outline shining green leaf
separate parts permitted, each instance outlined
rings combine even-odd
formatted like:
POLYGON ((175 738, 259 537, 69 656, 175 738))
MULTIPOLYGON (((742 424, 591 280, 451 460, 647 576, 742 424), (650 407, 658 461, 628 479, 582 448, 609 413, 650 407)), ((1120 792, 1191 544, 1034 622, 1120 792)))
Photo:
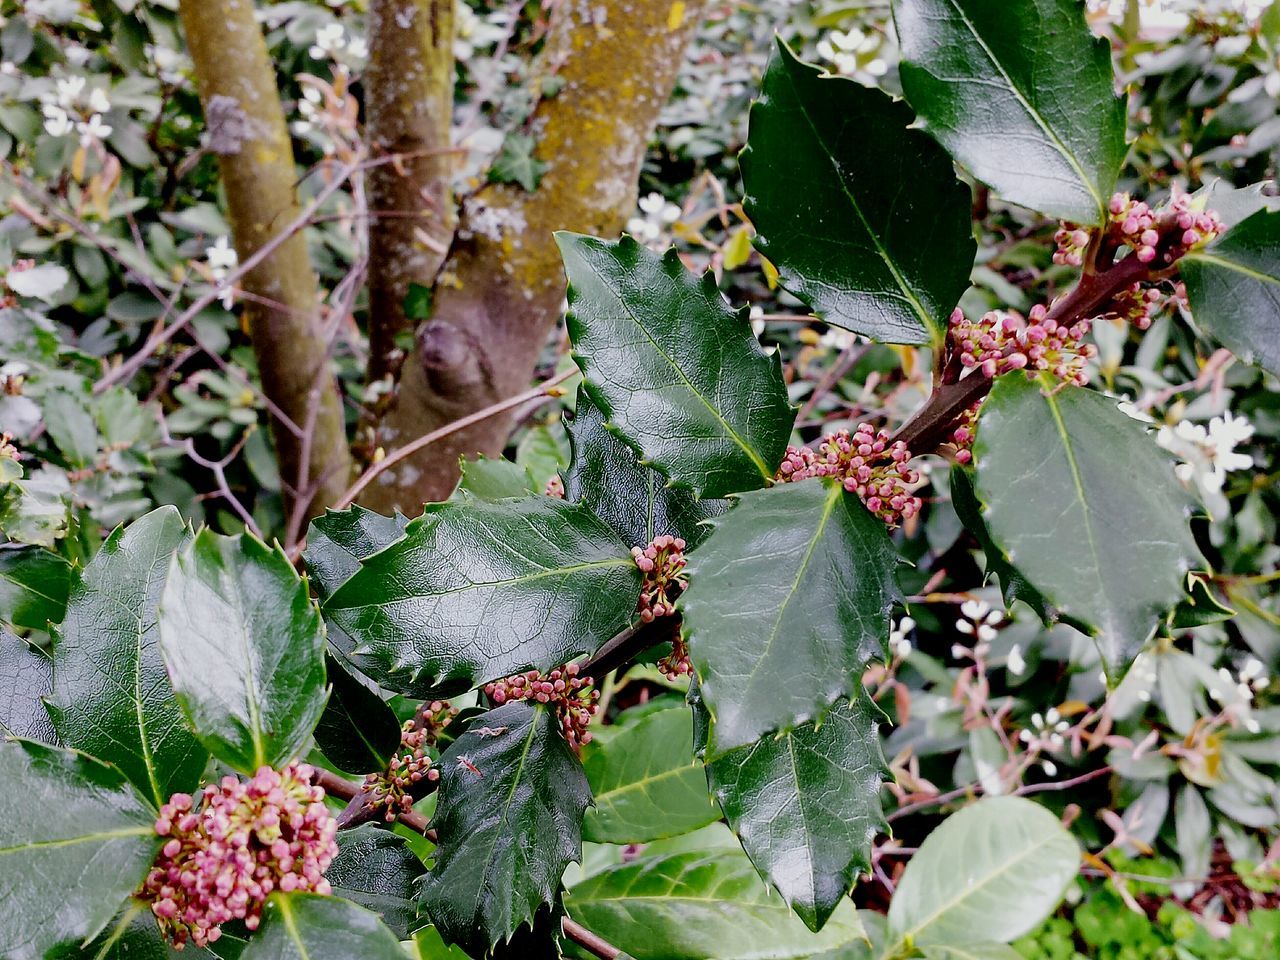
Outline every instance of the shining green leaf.
POLYGON ((819 725, 806 724, 780 736, 767 735, 754 745, 729 752, 707 765, 707 779, 729 822, 762 876, 773 884, 810 929, 819 930, 846 897, 859 873, 870 870, 871 843, 878 832, 888 830, 879 799, 883 781, 890 776, 879 741, 880 710, 861 690, 853 702, 836 704, 819 725))
POLYGON ((412 851, 404 837, 374 824, 366 824, 354 829, 339 831, 338 836, 339 852, 326 874, 335 895, 355 902, 377 913, 399 939, 408 939, 410 929, 417 917, 414 887, 424 870, 422 863, 412 851))
POLYGON ((985 799, 951 816, 928 836, 900 878, 889 912, 889 944, 913 943, 918 946, 1011 941, 1035 929, 1056 907, 1076 875, 1081 855, 1076 841, 1051 812, 1029 800, 1013 797, 985 799))
POLYGON ((1174 475, 1171 462, 1142 425, 1119 410, 1114 400, 1077 386, 1046 394, 1038 383, 1020 375, 1001 377, 983 405, 975 448, 977 491, 991 536, 1021 573, 1060 613, 1095 629, 1107 669, 1119 674, 1183 595, 1186 573, 1201 560, 1187 523, 1190 501, 1174 475))
POLYGON ((629 624, 640 590, 641 574, 616 534, 585 509, 553 498, 539 497, 493 503, 470 499, 433 505, 407 528, 405 538, 372 558, 326 602, 325 613, 338 627, 360 643, 353 654, 356 665, 386 687, 412 693, 439 683, 473 685, 531 667, 544 670, 594 650, 629 624))
POLYGON ((279 767, 295 756, 309 738, 325 706, 324 627, 302 581, 281 551, 273 550, 251 536, 222 537, 205 530, 176 555, 160 600, 159 622, 160 644, 181 707, 201 742, 218 758, 241 772, 251 772, 263 765, 279 767))
POLYGON ((480 457, 473 459, 463 459, 461 466, 461 476, 455 496, 466 494, 481 500, 491 501, 520 498, 543 493, 543 489, 535 489, 527 469, 509 460, 480 457))
POLYGON ((1204 249, 1187 255, 1179 264, 1196 324, 1248 363, 1255 363, 1280 376, 1280 211, 1261 210, 1231 228, 1219 239, 1204 249))
POLYGON ((967 288, 975 250, 972 234, 970 190, 957 180, 950 158, 931 138, 909 126, 914 118, 910 109, 883 92, 840 77, 825 76, 818 68, 800 62, 780 38, 764 79, 761 97, 751 108, 748 144, 741 156, 746 211, 758 232, 756 246, 778 269, 782 284, 828 322, 886 343, 940 343, 950 313, 967 288))
POLYGON ((408 520, 402 516, 386 517, 356 505, 341 511, 327 510, 324 515, 313 520, 310 526, 303 558, 322 598, 329 596, 359 570, 360 562, 402 538, 408 520))
POLYGON ((54 745, 59 741, 42 699, 52 691, 52 665, 46 653, 32 648, 24 641, 8 631, 0 628, 0 737, 7 735, 35 740, 54 745))
POLYGON ((544 492, 546 484, 568 466, 570 453, 568 439, 560 423, 556 422, 551 424, 537 423, 527 428, 517 445, 515 463, 527 471, 537 493, 544 492))
POLYGON ((157 609, 174 554, 191 539, 188 529, 175 507, 160 507, 126 528, 116 528, 83 572, 70 596, 66 617, 56 634, 53 649, 53 687, 48 709, 62 742, 117 767, 157 806, 176 792, 189 792, 196 787, 209 755, 186 727, 162 657, 157 626, 157 609))
POLYGON ((654 470, 641 464, 634 450, 608 428, 603 414, 584 388, 579 389, 574 418, 567 426, 573 457, 564 479, 566 500, 586 505, 595 515, 615 529, 629 546, 643 546, 662 534, 683 537, 691 550, 708 535, 711 529, 702 522, 725 513, 728 503, 721 499, 699 500, 686 490, 668 486, 663 477, 654 470))
MULTIPOLYGON (((146 905, 137 900, 129 900, 125 907, 105 928, 95 940, 87 945, 74 941, 65 943, 49 955, 45 960, 190 960, 194 958, 213 958, 215 954, 188 944, 180 951, 174 948, 161 931, 154 916, 146 905)), ((218 940, 218 948, 224 948, 232 939, 228 936, 218 940)))
POLYGON ((925 128, 964 166, 1008 200, 1051 216, 1083 224, 1100 224, 1126 154, 1124 101, 1115 95, 1110 45, 1090 32, 1080 0, 1028 0, 1016 3, 994 3, 989 0, 894 0, 894 15, 903 55, 900 71, 903 89, 925 128))
POLYGON ((4 466, 15 462, 0 458, 0 532, 13 542, 51 548, 57 540, 66 536, 68 523, 68 488, 64 477, 49 471, 39 471, 26 479, 4 477, 4 466))
POLYGON ((574 886, 564 901, 571 917, 638 960, 804 960, 828 950, 862 941, 865 936, 851 901, 844 901, 820 933, 812 933, 759 878, 752 864, 741 852, 694 852, 642 858, 601 871, 574 886))
POLYGON ((241 960, 404 960, 406 956, 395 936, 375 914, 351 902, 335 897, 310 894, 277 892, 270 897, 266 905, 261 926, 240 955, 241 960))
POLYGON ((0 955, 9 960, 36 960, 66 941, 93 939, 116 914, 124 900, 142 882, 161 843, 154 831, 154 818, 122 776, 113 769, 79 754, 26 741, 0 742, 0 878, 0 955))
POLYGON ((659 470, 675 484, 708 499, 763 486, 771 480, 785 452, 794 416, 788 400, 778 357, 767 357, 752 333, 744 312, 736 313, 726 304, 710 273, 699 279, 686 272, 674 249, 661 257, 626 236, 616 243, 560 232, 556 237, 569 279, 568 330, 590 394, 617 433, 640 453, 642 462, 659 470))
POLYGON ((607 843, 641 843, 686 833, 718 820, 720 816, 710 798, 703 769, 692 757, 692 719, 689 709, 681 707, 658 711, 626 727, 615 735, 594 741, 583 748, 583 764, 596 802, 584 819, 583 834, 588 841, 607 843))
POLYGON ((895 579, 896 556, 883 523, 866 510, 858 498, 835 483, 815 480, 783 485, 743 495, 735 508, 715 522, 714 534, 688 559, 690 586, 680 600, 691 658, 697 672, 700 694, 713 720, 707 754, 712 759, 734 748, 753 744, 767 733, 787 730, 822 717, 839 698, 853 698, 860 688, 861 674, 872 659, 883 656, 892 605, 901 597, 895 579))
POLYGON ((328 761, 343 770, 353 773, 368 773, 383 770, 400 743, 402 730, 396 714, 377 692, 350 671, 340 659, 329 654, 326 658, 326 674, 331 687, 327 703, 314 732, 316 743, 328 761))
POLYGON ((73 575, 73 568, 63 557, 50 551, 36 547, 0 550, 0 620, 14 626, 46 631, 50 623, 60 623, 64 615, 67 597, 73 575))
POLYGON ((421 906, 447 942, 457 943, 476 956, 507 940, 543 906, 553 901, 566 866, 581 859, 581 822, 591 797, 589 785, 576 756, 561 736, 553 712, 547 707, 512 701, 476 720, 441 757, 439 797, 433 824, 438 833, 436 863, 423 884, 421 906))

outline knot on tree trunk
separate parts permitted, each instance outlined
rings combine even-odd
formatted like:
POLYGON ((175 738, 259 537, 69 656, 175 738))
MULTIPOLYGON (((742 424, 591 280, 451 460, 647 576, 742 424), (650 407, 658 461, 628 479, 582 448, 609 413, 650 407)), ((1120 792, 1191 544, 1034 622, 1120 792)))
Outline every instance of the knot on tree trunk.
POLYGON ((443 397, 454 397, 473 393, 479 390, 489 393, 494 391, 493 373, 484 348, 472 333, 445 320, 435 319, 424 324, 418 331, 417 340, 422 367, 432 389, 443 397))

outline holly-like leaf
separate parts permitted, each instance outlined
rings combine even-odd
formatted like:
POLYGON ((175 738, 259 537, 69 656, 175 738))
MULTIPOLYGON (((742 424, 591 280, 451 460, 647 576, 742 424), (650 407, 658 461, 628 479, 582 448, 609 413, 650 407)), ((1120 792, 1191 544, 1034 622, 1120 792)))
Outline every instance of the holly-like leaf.
POLYGON ((856 495, 829 481, 806 481, 742 495, 740 503, 716 522, 713 535, 688 559, 690 586, 680 600, 690 654, 698 676, 700 694, 713 720, 706 756, 713 759, 731 749, 753 744, 766 734, 787 730, 822 717, 839 698, 852 699, 860 689, 860 675, 872 659, 884 655, 891 609, 900 596, 895 577, 896 556, 883 523, 867 511, 856 495))
POLYGON ((224 537, 205 530, 176 555, 160 600, 159 621, 160 644, 180 705, 201 742, 219 759, 246 774, 263 765, 279 767, 294 757, 309 738, 325 706, 324 627, 302 581, 282 551, 272 549, 251 536, 224 537))
POLYGON ((583 827, 584 839, 601 843, 642 843, 689 832, 721 819, 708 793, 704 770, 692 757, 693 732, 691 712, 686 707, 658 711, 622 729, 617 734, 592 741, 583 749, 583 763, 596 804, 587 812, 583 827))
POLYGON ((1187 524, 1191 501, 1174 476, 1171 461, 1140 424, 1119 410, 1115 401, 1093 391, 1070 387, 1051 393, 1021 375, 1000 378, 982 407, 976 445, 977 491, 992 540, 1056 610, 1096 631, 1106 668, 1119 674, 1183 594, 1187 572, 1202 561, 1187 524))
POLYGON ((433 505, 407 528, 405 539, 363 562, 361 569, 325 603, 326 615, 358 643, 352 656, 359 667, 384 686, 405 692, 428 689, 438 684, 470 686, 531 667, 544 670, 596 649, 629 624, 641 586, 641 575, 627 549, 614 532, 582 507, 544 496, 490 503, 470 498, 433 505))
POLYGON ((131 900, 91 943, 67 942, 46 956, 45 960, 171 960, 189 960, 193 957, 211 960, 217 956, 230 957, 235 955, 226 949, 236 942, 228 934, 218 940, 219 954, 187 944, 180 952, 174 947, 161 931, 149 907, 136 900, 131 900))
POLYGON ((168 677, 158 638, 157 609, 174 554, 190 540, 190 533, 179 512, 173 507, 160 507, 125 528, 116 528, 87 566, 69 597, 66 617, 55 635, 53 650, 53 686, 48 709, 62 742, 119 768, 132 783, 158 806, 176 792, 189 792, 196 787, 209 755, 188 729, 168 677))
POLYGON ((871 842, 886 826, 879 793, 890 772, 883 756, 879 735, 880 711, 862 690, 853 702, 837 704, 818 725, 807 724, 779 736, 767 736, 751 746, 732 751, 708 764, 707 779, 729 822, 762 876, 773 884, 810 929, 819 931, 846 897, 859 873, 871 870, 871 842))
POLYGON ((1078 872, 1080 852, 1076 841, 1051 812, 1029 800, 1012 796, 983 800, 951 816, 925 840, 902 876, 890 907, 887 957, 906 944, 918 947, 988 941, 1009 942, 1033 930, 1057 905, 1078 872))
POLYGON ((400 743, 401 725, 395 713, 376 691, 350 672, 340 659, 329 654, 326 658, 326 674, 331 688, 327 703, 314 732, 316 743, 327 760, 343 770, 353 773, 368 773, 384 769, 400 743))
POLYGON ((421 906, 447 942, 459 944, 476 957, 487 953, 497 943, 508 941, 521 926, 532 922, 538 909, 553 902, 565 867, 581 858, 581 827, 583 814, 592 796, 580 763, 561 735, 550 707, 512 701, 478 719, 447 750, 440 761, 441 777, 434 826, 438 833, 436 863, 422 885, 421 906))
POLYGON ((417 917, 414 889, 418 879, 424 872, 423 864, 412 851, 404 837, 374 824, 366 824, 351 830, 338 832, 339 852, 326 874, 335 895, 355 902, 380 915, 383 921, 401 940, 408 939, 410 929, 417 917))
POLYGON ((568 329, 588 392, 620 436, 640 452, 641 461, 658 469, 676 486, 688 488, 700 497, 713 498, 766 485, 773 477, 783 457, 794 418, 777 356, 767 356, 751 331, 744 311, 735 313, 725 302, 710 274, 698 279, 685 270, 674 249, 658 256, 627 236, 616 243, 561 232, 556 237, 569 279, 568 329))
POLYGON ((5 735, 25 738, 51 744, 57 744, 57 736, 42 699, 51 693, 52 687, 52 665, 46 653, 33 649, 24 641, 8 631, 0 628, 0 738, 5 735))
POLYGON ((950 156, 927 135, 909 127, 914 118, 910 109, 884 92, 803 64, 780 39, 764 78, 760 99, 752 106, 747 146, 741 156, 746 211, 757 230, 756 246, 777 267, 782 284, 826 321, 886 343, 940 343, 950 314, 967 287, 976 247, 972 235, 970 190, 957 180, 950 156))
POLYGON ((261 926, 240 955, 240 960, 404 960, 405 954, 394 934, 374 913, 339 897, 310 894, 276 892, 270 897, 264 910, 261 926))
POLYGON ((543 493, 541 489, 535 489, 529 474, 525 468, 509 460, 480 457, 473 459, 464 459, 461 464, 461 476, 455 496, 465 494, 482 500, 493 501, 527 497, 535 493, 543 493))
POLYGON ((851 900, 844 900, 819 934, 811 932, 759 878, 749 860, 740 851, 694 852, 638 859, 597 873, 573 887, 564 901, 571 917, 638 960, 807 960, 827 951, 865 941, 865 936, 851 900))
POLYGON ((1008 200, 1054 217, 1082 224, 1100 224, 1126 154, 1124 101, 1115 95, 1110 45, 1090 32, 1079 0, 1027 0, 1015 3, 993 3, 988 0, 894 0, 894 15, 903 55, 900 71, 903 89, 925 128, 966 168, 1008 200))
POLYGON ((27 741, 0 741, 0 881, 0 955, 9 960, 39 960, 63 942, 92 940, 115 915, 123 902, 142 882, 161 843, 154 831, 154 818, 119 772, 80 754, 27 741))
POLYGON ((341 511, 327 510, 324 515, 313 520, 309 529, 303 558, 321 597, 327 597, 359 570, 360 562, 402 538, 408 520, 401 515, 386 517, 356 505, 341 511))
POLYGON ((49 623, 60 623, 65 613, 66 601, 73 574, 73 568, 63 557, 50 551, 34 547, 0 550, 0 620, 13 626, 42 630, 48 629, 49 623))
POLYGON ((615 529, 629 546, 644 546, 657 536, 665 534, 684 538, 690 550, 704 539, 711 529, 702 522, 725 513, 729 505, 722 499, 699 500, 687 490, 669 486, 660 474, 642 464, 633 449, 607 428, 604 415, 585 390, 580 387, 574 417, 567 427, 573 458, 564 476, 565 499, 586 505, 598 517, 615 529))
POLYGON ((1223 236, 1206 248, 1187 255, 1179 264, 1196 324, 1248 363, 1255 363, 1280 376, 1280 212, 1264 209, 1253 214, 1227 231, 1223 236))

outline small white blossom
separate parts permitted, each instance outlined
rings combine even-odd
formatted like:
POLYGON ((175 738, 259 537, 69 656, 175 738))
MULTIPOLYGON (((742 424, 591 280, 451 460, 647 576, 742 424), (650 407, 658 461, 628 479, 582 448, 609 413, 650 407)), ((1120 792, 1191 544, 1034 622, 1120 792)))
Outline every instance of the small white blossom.
POLYGON ((1236 452, 1236 447, 1246 442, 1253 436, 1254 428, 1247 419, 1227 414, 1213 418, 1207 425, 1184 421, 1174 426, 1162 426, 1157 433, 1157 443, 1182 461, 1175 467, 1175 473, 1185 486, 1198 491, 1212 515, 1219 518, 1228 514, 1228 504, 1222 492, 1227 472, 1252 468, 1253 456, 1236 452))
POLYGON ((103 140, 112 133, 113 127, 104 122, 100 114, 95 113, 91 115, 89 120, 77 123, 76 128, 80 134, 81 145, 87 147, 93 142, 103 140))
POLYGON ((1022 653, 1020 644, 1014 644, 1008 654, 1006 661, 1006 668, 1008 672, 1016 676, 1020 676, 1025 673, 1027 664, 1022 653))
POLYGON ((55 104, 44 104, 43 113, 45 117, 44 128, 49 135, 56 137, 62 137, 68 134, 73 130, 75 125, 70 119, 65 109, 55 104))
POLYGON ((989 603, 977 600, 967 600, 960 607, 963 618, 957 622, 957 630, 967 635, 975 636, 981 642, 989 643, 998 635, 995 627, 1003 618, 1001 613, 992 609, 989 603))
POLYGON ((86 84, 86 79, 82 76, 75 75, 60 79, 56 83, 57 101, 59 106, 69 109, 75 106, 86 84))
POLYGON ((90 93, 88 100, 88 105, 90 110, 96 113, 104 113, 110 110, 111 106, 107 92, 103 88, 95 87, 90 93))
POLYGON ((343 26, 336 22, 325 25, 317 31, 314 44, 308 51, 313 59, 326 59, 340 51, 345 47, 347 42, 343 26))
POLYGON ((892 624, 889 637, 889 646, 894 656, 900 659, 905 659, 911 652, 913 648, 909 635, 914 631, 916 624, 912 617, 905 616, 892 624))
POLYGON ((680 218, 681 210, 679 206, 669 202, 659 193, 653 192, 638 201, 639 210, 644 215, 633 217, 628 220, 626 227, 628 233, 641 243, 650 246, 657 246, 664 242, 669 226, 680 218))

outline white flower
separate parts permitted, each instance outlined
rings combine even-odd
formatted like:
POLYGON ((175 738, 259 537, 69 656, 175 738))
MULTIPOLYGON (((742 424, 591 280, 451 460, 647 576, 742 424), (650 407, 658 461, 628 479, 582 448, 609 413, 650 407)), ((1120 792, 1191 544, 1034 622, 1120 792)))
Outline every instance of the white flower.
POLYGON ((758 338, 762 335, 766 327, 764 319, 764 308, 757 304, 751 306, 749 312, 749 318, 754 335, 758 338))
POLYGON ((831 350, 842 351, 856 343, 860 338, 854 333, 831 325, 819 340, 819 344, 831 350))
POLYGON ((212 272, 216 278, 221 279, 232 269, 238 265, 238 255, 234 247, 230 246, 228 237, 224 235, 218 238, 212 245, 205 248, 205 255, 212 272))
POLYGON ((45 117, 44 128, 49 135, 56 137, 65 136, 73 130, 74 126, 67 113, 62 107, 55 104, 44 104, 43 113, 45 117))
POLYGON ((1003 618, 1001 613, 992 609, 989 603, 977 600, 968 600, 961 604, 961 613, 964 618, 957 622, 957 630, 967 635, 975 635, 980 642, 990 642, 998 635, 995 627, 1003 618))
POLYGON ((1181 462, 1175 466, 1175 473, 1185 486, 1197 489, 1212 515, 1220 518, 1228 513, 1228 504, 1222 492, 1227 472, 1252 468, 1254 459, 1249 454, 1237 453, 1235 448, 1253 437, 1254 427, 1246 418, 1234 416, 1229 413, 1213 418, 1207 426, 1185 420, 1174 426, 1162 426, 1157 433, 1157 443, 1175 455, 1181 462))
POLYGON ((1020 644, 1014 644, 1010 650, 1006 660, 1006 668, 1008 672, 1016 676, 1020 676, 1024 674, 1027 666, 1021 650, 1020 644))
POLYGON ((639 210, 644 215, 631 218, 627 223, 627 232, 643 244, 653 247, 660 246, 665 239, 670 225, 679 219, 681 214, 681 207, 667 201, 660 193, 652 192, 638 201, 639 210))
POLYGON ((70 108, 75 105, 86 84, 86 79, 82 76, 75 75, 58 80, 56 86, 58 104, 64 108, 70 108))
POLYGON ((88 103, 90 110, 96 113, 104 113, 110 110, 111 106, 107 92, 103 88, 96 87, 90 92, 88 103))
POLYGON ((649 218, 661 223, 670 224, 679 219, 681 212, 680 207, 667 201, 660 193, 652 192, 645 197, 639 200, 638 205, 641 211, 649 218))
POLYGON ((105 123, 100 114, 94 113, 87 122, 82 121, 76 124, 76 128, 80 134, 81 145, 86 147, 96 141, 101 141, 112 133, 113 127, 105 123))
POLYGON ((367 42, 364 38, 358 37, 353 37, 348 40, 346 51, 351 58, 358 60, 363 60, 367 58, 369 52, 367 42))
POLYGON ((335 22, 322 27, 317 31, 314 45, 308 50, 313 59, 325 59, 342 50, 346 45, 345 30, 341 24, 335 22))
POLYGON ((63 48, 63 52, 70 64, 76 67, 82 67, 90 58, 91 54, 87 47, 79 44, 72 43, 63 48))
POLYGON ((915 628, 915 621, 910 616, 905 616, 892 624, 889 637, 889 645, 893 655, 903 660, 910 654, 913 648, 909 635, 915 628))

